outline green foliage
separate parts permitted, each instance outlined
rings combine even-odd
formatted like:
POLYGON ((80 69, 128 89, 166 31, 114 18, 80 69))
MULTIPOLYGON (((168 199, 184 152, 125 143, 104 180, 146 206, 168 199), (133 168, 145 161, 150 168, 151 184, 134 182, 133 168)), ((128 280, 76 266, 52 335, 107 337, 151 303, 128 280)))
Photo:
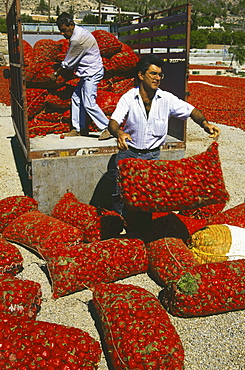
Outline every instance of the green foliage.
POLYGON ((205 30, 195 30, 191 32, 191 37, 190 44, 191 48, 199 48, 201 49, 206 48, 206 47, 208 43, 208 32, 205 30))
POLYGON ((56 10, 56 16, 59 16, 60 14, 60 9, 59 5, 57 5, 56 10))
POLYGON ((228 49, 228 52, 233 55, 236 61, 241 65, 243 65, 245 62, 245 47, 242 45, 236 45, 238 46, 233 46, 228 49))
POLYGON ((32 17, 29 15, 24 13, 24 14, 21 15, 21 22, 24 23, 34 23, 38 21, 34 21, 32 17))
POLYGON ((95 15, 92 14, 88 14, 84 16, 83 21, 82 23, 87 24, 98 24, 99 22, 99 17, 95 15))
POLYGON ((0 18, 0 31, 1 33, 5 33, 7 32, 7 28, 6 19, 2 18, 0 18))
POLYGON ((245 45, 245 32, 241 31, 234 31, 236 32, 228 31, 222 31, 216 30, 218 31, 198 30, 192 30, 191 33, 191 41, 190 39, 191 48, 205 48, 207 44, 233 45, 245 45))
POLYGON ((49 9, 48 2, 47 4, 45 0, 40 0, 40 2, 36 9, 37 12, 41 14, 47 14, 49 9))

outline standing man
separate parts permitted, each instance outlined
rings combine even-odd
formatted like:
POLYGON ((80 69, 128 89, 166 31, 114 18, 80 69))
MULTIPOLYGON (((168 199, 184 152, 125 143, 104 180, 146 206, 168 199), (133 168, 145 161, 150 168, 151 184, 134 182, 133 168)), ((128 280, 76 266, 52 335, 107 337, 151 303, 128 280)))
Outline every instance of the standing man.
MULTIPOLYGON (((111 134, 117 138, 117 146, 119 150, 116 160, 116 165, 119 160, 127 158, 139 158, 149 160, 156 160, 160 159, 160 146, 164 144, 168 130, 168 121, 170 117, 176 117, 185 120, 190 117, 208 133, 214 138, 220 134, 220 129, 216 126, 208 123, 202 113, 193 106, 169 92, 164 91, 159 88, 161 80, 164 76, 163 71, 164 62, 157 56, 153 54, 142 56, 136 67, 136 78, 138 85, 127 92, 121 97, 114 112, 111 117, 108 128, 111 134), (120 126, 125 119, 125 126, 123 131, 120 126)), ((122 214, 123 204, 120 199, 120 194, 117 186, 114 195, 114 207, 117 212, 122 214)))
POLYGON ((101 140, 107 139, 111 136, 107 128, 109 121, 101 109, 96 103, 97 89, 97 85, 103 77, 104 71, 102 60, 97 42, 93 35, 87 30, 74 24, 73 17, 71 17, 68 13, 64 12, 58 17, 56 22, 61 34, 67 39, 69 40, 69 48, 64 60, 58 70, 51 75, 51 80, 55 81, 57 77, 61 74, 63 69, 74 69, 76 74, 80 79, 80 80, 73 93, 71 99, 71 110, 72 130, 64 135, 67 136, 88 136, 88 128, 86 125, 86 114, 90 115, 89 116, 102 132, 99 138, 101 140))

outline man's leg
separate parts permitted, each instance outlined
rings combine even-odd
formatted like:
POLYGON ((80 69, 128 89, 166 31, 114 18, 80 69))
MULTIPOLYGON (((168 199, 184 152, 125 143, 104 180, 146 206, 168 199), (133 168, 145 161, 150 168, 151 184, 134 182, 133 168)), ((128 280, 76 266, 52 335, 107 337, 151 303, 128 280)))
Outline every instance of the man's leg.
POLYGON ((101 131, 102 130, 107 129, 109 120, 108 119, 105 115, 101 108, 100 108, 96 102, 97 90, 97 85, 99 82, 101 78, 101 74, 96 75, 85 79, 81 91, 81 98, 84 108, 93 121, 101 131))

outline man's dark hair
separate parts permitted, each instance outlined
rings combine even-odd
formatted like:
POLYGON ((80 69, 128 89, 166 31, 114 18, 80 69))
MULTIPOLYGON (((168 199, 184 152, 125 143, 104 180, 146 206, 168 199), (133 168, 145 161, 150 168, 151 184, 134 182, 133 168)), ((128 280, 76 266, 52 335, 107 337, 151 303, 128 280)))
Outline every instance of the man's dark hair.
POLYGON ((138 72, 142 72, 144 75, 148 69, 150 65, 155 65, 163 70, 162 71, 163 73, 164 62, 161 58, 154 54, 147 54, 142 57, 137 64, 135 69, 136 77, 138 76, 138 72))
POLYGON ((64 25, 68 27, 68 26, 73 25, 75 24, 73 20, 73 19, 72 15, 68 14, 70 13, 64 12, 62 13, 58 16, 58 17, 56 21, 57 26, 60 27, 62 25, 64 25))

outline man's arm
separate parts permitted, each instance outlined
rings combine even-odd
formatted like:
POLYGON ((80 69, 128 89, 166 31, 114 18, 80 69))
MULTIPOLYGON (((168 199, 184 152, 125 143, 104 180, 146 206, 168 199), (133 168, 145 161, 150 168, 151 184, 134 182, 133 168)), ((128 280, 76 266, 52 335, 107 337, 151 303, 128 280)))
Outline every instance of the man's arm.
POLYGON ((216 138, 217 137, 220 135, 220 129, 215 125, 208 123, 208 122, 205 117, 198 109, 194 108, 191 113, 190 116, 193 120, 195 122, 201 127, 205 130, 204 131, 210 134, 210 137, 216 138))
POLYGON ((116 120, 110 119, 108 127, 109 132, 116 138, 117 138, 117 146, 119 150, 127 150, 128 148, 128 146, 126 142, 126 139, 130 141, 132 140, 131 136, 123 131, 116 120))

